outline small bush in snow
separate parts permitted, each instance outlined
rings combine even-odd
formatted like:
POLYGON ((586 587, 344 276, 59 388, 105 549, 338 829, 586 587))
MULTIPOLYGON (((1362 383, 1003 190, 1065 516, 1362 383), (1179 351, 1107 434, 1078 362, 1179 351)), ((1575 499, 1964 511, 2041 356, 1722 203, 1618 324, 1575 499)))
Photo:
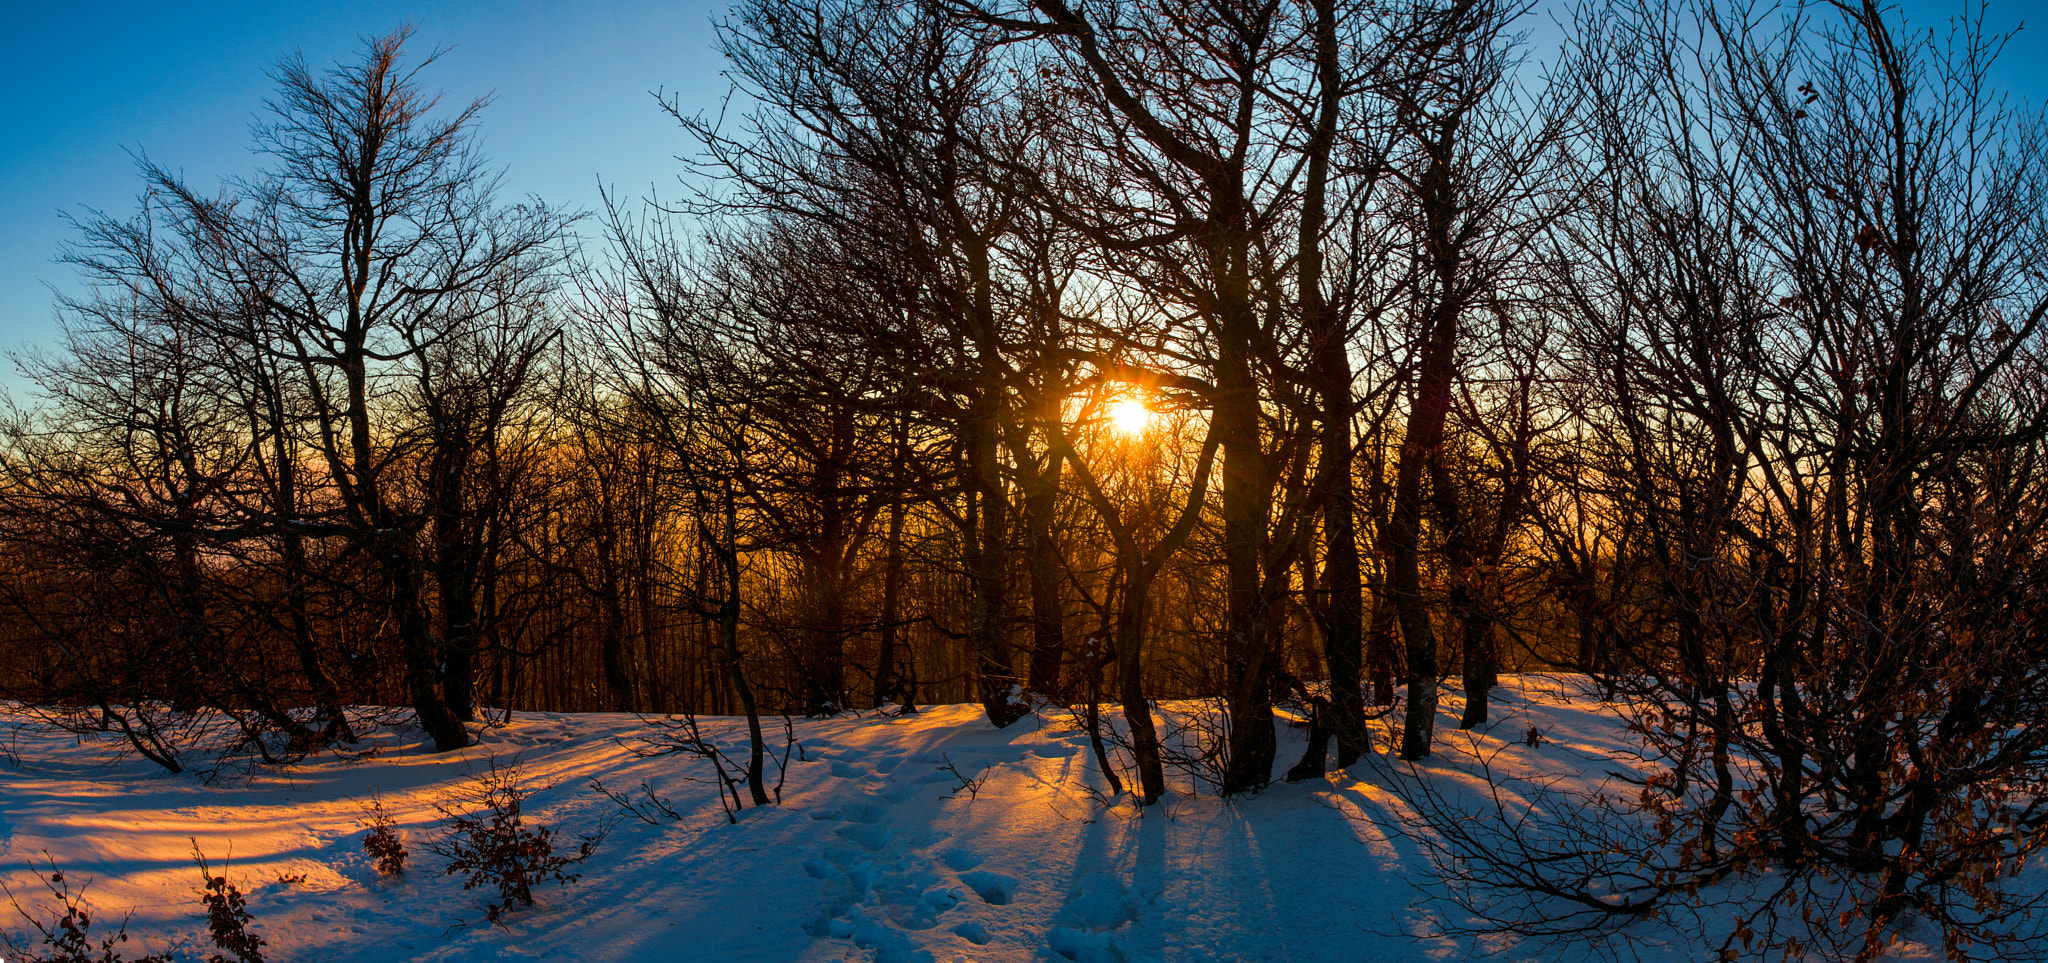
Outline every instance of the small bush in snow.
POLYGON ((0 892, 5 892, 14 909, 41 937, 40 945, 49 949, 54 955, 47 956, 31 955, 27 948, 17 944, 10 937, 0 936, 0 945, 6 949, 7 959, 30 963, 173 963, 172 957, 152 954, 127 961, 117 947, 129 941, 125 920, 113 935, 94 940, 91 934, 92 919, 84 901, 84 892, 90 880, 73 893, 64 873, 56 867, 45 852, 47 872, 37 871, 38 878, 54 897, 61 912, 47 924, 22 907, 11 890, 0 884, 0 892))
POLYGON ((243 895, 226 877, 214 875, 194 839, 193 853, 204 883, 201 899, 206 911, 211 939, 217 948, 233 954, 233 960, 219 952, 209 956, 206 963, 265 963, 260 948, 267 942, 248 928, 254 917, 248 912, 243 895))
POLYGON ((385 876, 401 875, 408 852, 401 837, 395 828, 395 822, 382 808, 380 799, 373 797, 364 819, 370 830, 363 840, 363 848, 366 854, 373 858, 379 874, 385 876))
POLYGON ((556 853, 557 829, 545 826, 529 828, 523 819, 522 804, 534 791, 519 786, 517 765, 500 767, 493 759, 488 770, 448 801, 435 806, 449 821, 447 833, 426 848, 450 861, 443 873, 464 876, 464 889, 495 888, 498 897, 486 906, 486 918, 496 924, 509 909, 534 904, 533 887, 551 880, 563 886, 581 877, 566 870, 588 859, 605 836, 606 826, 580 838, 573 856, 556 853))

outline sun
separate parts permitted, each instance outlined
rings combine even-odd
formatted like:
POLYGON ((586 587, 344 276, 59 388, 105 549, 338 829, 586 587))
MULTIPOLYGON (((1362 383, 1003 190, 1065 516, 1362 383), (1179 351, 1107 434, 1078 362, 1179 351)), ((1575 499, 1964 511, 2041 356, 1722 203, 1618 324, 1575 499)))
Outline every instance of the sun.
POLYGON ((1143 434, 1149 426, 1152 413, 1141 397, 1128 396, 1114 401, 1110 407, 1109 418, 1115 430, 1122 434, 1134 436, 1143 434))

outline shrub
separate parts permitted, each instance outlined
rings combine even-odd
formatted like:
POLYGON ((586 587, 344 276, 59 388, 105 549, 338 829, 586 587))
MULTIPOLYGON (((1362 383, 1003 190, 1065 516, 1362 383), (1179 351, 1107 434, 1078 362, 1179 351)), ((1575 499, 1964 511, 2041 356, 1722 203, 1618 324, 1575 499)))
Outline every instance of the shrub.
POLYGON ((556 853, 557 830, 548 826, 527 827, 522 814, 523 802, 535 792, 520 786, 517 765, 501 766, 493 758, 489 770, 436 808, 449 820, 448 830, 440 839, 428 844, 429 850, 449 860, 445 875, 464 875, 464 889, 495 888, 498 897, 486 905, 486 917, 496 924, 509 909, 534 904, 533 886, 550 881, 565 886, 581 877, 566 871, 590 857, 601 842, 608 827, 602 824, 593 834, 580 836, 573 856, 556 853))
MULTIPOLYGON (((205 858, 193 839, 193 855, 201 873, 204 886, 201 896, 206 912, 211 939, 217 948, 234 954, 232 963, 265 963, 260 949, 266 941, 248 929, 254 918, 247 910, 243 894, 224 876, 213 875, 205 858)), ((216 952, 207 958, 206 963, 231 963, 228 957, 216 952)))
POLYGON ((0 945, 4 945, 8 959, 29 963, 174 963, 169 956, 152 954, 127 961, 116 947, 129 941, 125 920, 113 935, 94 940, 91 933, 92 918, 83 899, 90 881, 80 885, 76 893, 72 892, 67 878, 45 851, 46 872, 39 870, 36 875, 55 899, 62 912, 47 925, 23 908, 11 890, 0 884, 0 891, 5 893, 16 912, 41 936, 40 945, 48 948, 55 955, 45 956, 31 955, 28 948, 18 945, 10 938, 0 936, 0 945))
POLYGON ((402 874, 405 861, 409 855, 402 838, 396 830, 394 820, 382 809, 381 800, 374 796, 366 812, 366 823, 370 830, 363 840, 363 850, 374 859, 378 874, 385 876, 396 876, 402 874))

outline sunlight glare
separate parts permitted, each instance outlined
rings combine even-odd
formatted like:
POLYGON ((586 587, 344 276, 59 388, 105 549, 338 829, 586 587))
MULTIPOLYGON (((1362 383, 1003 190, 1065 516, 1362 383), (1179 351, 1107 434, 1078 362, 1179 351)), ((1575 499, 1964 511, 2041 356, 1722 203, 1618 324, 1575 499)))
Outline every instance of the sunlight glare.
POLYGON ((1111 423, 1119 433, 1133 436, 1143 434, 1149 425, 1152 413, 1141 397, 1125 397, 1114 402, 1111 407, 1110 416, 1111 423))

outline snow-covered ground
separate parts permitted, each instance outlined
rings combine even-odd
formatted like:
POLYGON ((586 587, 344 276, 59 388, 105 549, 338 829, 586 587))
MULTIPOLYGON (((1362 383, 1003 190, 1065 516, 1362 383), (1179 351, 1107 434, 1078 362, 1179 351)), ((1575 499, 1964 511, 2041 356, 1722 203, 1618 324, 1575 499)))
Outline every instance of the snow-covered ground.
MULTIPOLYGON (((47 853, 74 888, 89 876, 95 935, 109 934, 127 913, 130 957, 203 932, 193 845, 244 892, 272 961, 863 961, 902 963, 966 961, 1398 961, 1472 958, 1486 947, 1435 934, 1448 904, 1431 896, 1423 853, 1388 782, 1396 762, 1380 756, 1324 779, 1278 785, 1252 798, 1219 801, 1183 777, 1160 806, 1106 805, 1086 736, 1057 708, 996 731, 973 706, 937 706, 920 713, 799 721, 780 806, 744 810, 729 823, 702 759, 679 755, 645 758, 629 749, 648 729, 630 715, 519 714, 466 751, 435 755, 414 735, 384 731, 347 753, 221 775, 210 785, 113 754, 114 743, 23 730, 24 716, 0 714, 0 876, 20 904, 48 922, 51 902, 36 873, 47 853), (537 890, 538 904, 487 923, 484 892, 466 890, 423 845, 443 830, 442 804, 480 773, 515 762, 532 796, 526 820, 560 828, 564 843, 612 818, 612 830, 575 884, 537 890), (404 831, 412 856, 402 877, 381 878, 362 846, 373 793, 404 831), (591 781, 636 795, 644 781, 683 818, 651 824, 628 818, 591 781)), ((1497 772, 1593 776, 1617 766, 1618 724, 1575 701, 1564 682, 1529 676, 1508 681, 1486 731, 1456 733, 1457 700, 1447 700, 1435 756, 1421 772, 1439 786, 1465 793, 1480 759, 1497 772), (1523 743, 1532 726, 1545 737, 1536 748, 1523 743)), ((1645 931, 1622 955, 1647 960, 1702 959, 1701 951, 1645 931)), ((22 945, 32 933, 18 914, 0 904, 0 928, 22 945)), ((1509 958, 1550 959, 1583 954, 1524 943, 1509 958)), ((1284 729, 1280 770, 1299 757, 1302 734, 1284 729)))

